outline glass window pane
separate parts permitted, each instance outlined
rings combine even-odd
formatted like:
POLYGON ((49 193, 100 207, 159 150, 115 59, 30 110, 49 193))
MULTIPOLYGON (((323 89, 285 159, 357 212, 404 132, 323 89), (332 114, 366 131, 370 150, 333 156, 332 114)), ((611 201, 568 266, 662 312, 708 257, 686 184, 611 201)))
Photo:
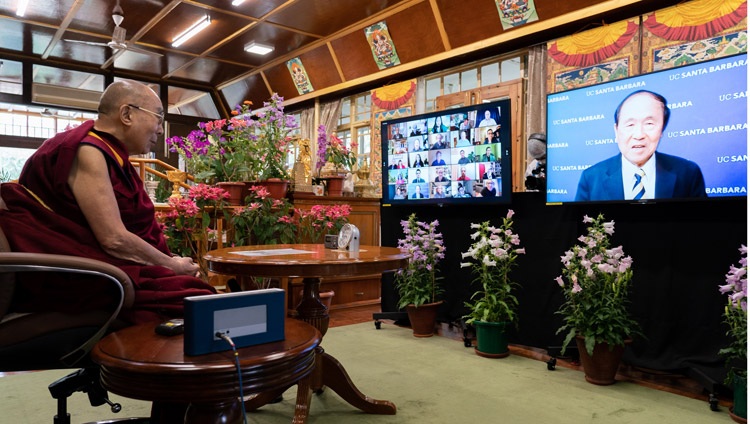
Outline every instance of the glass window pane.
POLYGON ((0 68, 2 68, 0 72, 0 93, 3 93, 15 95, 22 95, 22 63, 3 59, 0 63, 0 68))
POLYGON ((470 69, 472 70, 465 71, 461 73, 461 90, 464 91, 474 89, 478 87, 478 81, 477 74, 478 74, 476 69, 470 69))
POLYGON ((496 63, 493 63, 482 66, 481 71, 481 86, 485 87, 489 85, 495 84, 500 82, 499 73, 499 65, 496 63))
POLYGON ((503 82, 509 81, 521 78, 521 74, 520 57, 516 57, 511 59, 502 61, 501 66, 501 76, 503 82))
POLYGON ((357 138, 359 146, 358 147, 358 154, 369 154, 371 149, 370 138, 370 127, 361 127, 357 129, 357 138))
MULTIPOLYGON (((167 103, 168 105, 168 113, 212 119, 218 119, 220 115, 217 107, 209 93, 201 91, 169 86, 167 103)), ((233 108, 237 105, 229 105, 233 108)))
POLYGON ((455 93, 461 91, 461 88, 459 78, 459 74, 452 74, 446 75, 443 79, 443 94, 450 94, 455 93))
POLYGON ((356 106, 357 114, 355 122, 370 121, 371 115, 370 117, 371 105, 371 99, 369 95, 364 95, 356 98, 356 106))
POLYGON ((0 146, 0 182, 8 181, 18 179, 21 171, 26 161, 30 155, 34 153, 35 149, 4 147, 0 146))
POLYGON ((437 97, 441 95, 441 88, 440 90, 441 78, 436 78, 426 81, 425 90, 426 100, 433 100, 437 97))
POLYGON ((347 99, 343 99, 342 104, 340 116, 339 120, 338 125, 348 125, 351 121, 350 116, 351 118, 351 102, 350 98, 345 98, 347 99))

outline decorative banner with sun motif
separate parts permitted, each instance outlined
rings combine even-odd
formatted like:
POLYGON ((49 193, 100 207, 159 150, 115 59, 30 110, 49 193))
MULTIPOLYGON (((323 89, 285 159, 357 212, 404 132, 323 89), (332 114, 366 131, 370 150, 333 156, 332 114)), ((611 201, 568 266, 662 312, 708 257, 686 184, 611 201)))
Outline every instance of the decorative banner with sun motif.
POLYGON ((287 61, 287 66, 299 94, 301 95, 315 91, 311 83, 303 65, 299 57, 297 57, 287 61))
POLYGON ((369 43, 376 63, 381 70, 387 68, 401 64, 397 54, 385 21, 382 21, 364 29, 367 39, 369 43))
POLYGON ((531 22, 537 21, 539 19, 535 7, 534 0, 495 0, 496 5, 499 13, 503 29, 506 30, 531 22))

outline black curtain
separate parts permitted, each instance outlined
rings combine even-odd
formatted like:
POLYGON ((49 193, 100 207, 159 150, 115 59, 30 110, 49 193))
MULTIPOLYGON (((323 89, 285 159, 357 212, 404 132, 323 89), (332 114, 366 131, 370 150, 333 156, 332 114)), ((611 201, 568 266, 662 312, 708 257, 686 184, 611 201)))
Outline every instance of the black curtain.
MULTIPOLYGON (((730 265, 739 263, 739 245, 747 243, 747 200, 729 199, 686 202, 662 202, 651 204, 590 204, 546 206, 543 193, 514 193, 512 204, 496 206, 444 206, 382 207, 382 246, 395 246, 402 234, 399 222, 413 212, 423 221, 439 220, 447 249, 446 258, 441 267, 445 292, 445 302, 438 318, 444 322, 458 322, 467 311, 463 304, 474 291, 468 271, 460 268, 461 255, 471 244, 469 223, 489 220, 498 226, 509 208, 514 210, 514 229, 527 253, 520 256, 512 278, 521 285, 517 293, 520 304, 518 327, 509 334, 510 342, 533 347, 546 348, 561 345, 564 335, 555 333, 563 321, 556 312, 563 300, 561 290, 553 279, 562 273, 560 258, 586 229, 582 221, 584 215, 595 216, 600 213, 615 223, 614 246, 622 245, 626 254, 634 259, 630 311, 641 326, 646 337, 636 339, 626 351, 625 362, 651 370, 678 371, 700 369, 718 381, 723 380, 724 362, 717 352, 728 343, 721 315, 727 298, 718 292, 730 265)), ((393 297, 393 292, 382 295, 385 300, 393 297)), ((383 290, 393 289, 386 283, 383 290)), ((384 310, 393 306, 384 304, 384 310)))

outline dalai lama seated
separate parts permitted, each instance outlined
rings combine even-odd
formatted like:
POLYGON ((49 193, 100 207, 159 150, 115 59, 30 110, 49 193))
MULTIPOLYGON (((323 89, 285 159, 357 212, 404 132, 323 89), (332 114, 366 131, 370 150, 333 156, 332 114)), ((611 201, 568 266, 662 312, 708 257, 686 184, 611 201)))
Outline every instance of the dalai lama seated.
MULTIPOLYGON (((137 172, 128 160, 128 156, 149 153, 163 132, 163 110, 161 100, 148 86, 137 82, 124 80, 112 83, 101 96, 97 120, 88 121, 73 129, 59 134, 44 142, 25 164, 18 183, 0 183, 0 225, 14 251, 73 255, 97 259, 115 265, 128 274, 133 281, 136 292, 134 308, 121 317, 132 324, 182 315, 182 299, 187 296, 210 294, 216 291, 196 276, 199 267, 189 258, 172 256, 154 214, 154 207, 137 172)), ((91 307, 103 298, 93 283, 83 294, 78 290, 72 293, 72 286, 62 278, 58 280, 45 280, 43 291, 28 281, 19 282, 16 289, 23 304, 14 305, 17 312, 30 312, 91 307)))

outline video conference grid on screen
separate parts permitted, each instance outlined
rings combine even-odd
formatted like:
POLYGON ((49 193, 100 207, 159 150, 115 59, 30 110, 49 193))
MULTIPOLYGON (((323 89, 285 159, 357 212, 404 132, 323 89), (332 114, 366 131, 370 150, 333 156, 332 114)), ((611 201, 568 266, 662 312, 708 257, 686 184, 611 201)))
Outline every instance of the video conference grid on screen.
POLYGON ((656 175, 651 199, 671 199, 735 197, 747 195, 747 54, 742 54, 693 64, 588 87, 548 95, 547 102, 547 203, 586 201, 634 201, 633 194, 623 194, 629 188, 624 171, 611 172, 605 177, 601 164, 620 153, 614 120, 615 109, 628 95, 638 90, 648 90, 664 97, 670 109, 670 116, 666 126, 660 131, 661 138, 655 151, 694 162, 703 178, 705 188, 699 192, 678 188, 687 183, 677 178, 667 190, 664 186, 669 177, 662 177, 662 167, 656 155, 656 175), (621 187, 618 194, 604 194, 605 189, 599 190, 599 196, 581 195, 580 191, 590 189, 594 175, 601 179, 593 183, 604 188, 603 177, 618 181, 621 187), (587 177, 582 177, 585 170, 598 164, 598 168, 590 170, 587 177))
POLYGON ((401 120, 385 124, 382 128, 387 160, 387 200, 423 200, 477 198, 501 198, 503 194, 503 140, 509 140, 508 107, 505 102, 477 106, 469 110, 459 109, 434 116, 430 115, 416 116, 408 120, 401 120))

